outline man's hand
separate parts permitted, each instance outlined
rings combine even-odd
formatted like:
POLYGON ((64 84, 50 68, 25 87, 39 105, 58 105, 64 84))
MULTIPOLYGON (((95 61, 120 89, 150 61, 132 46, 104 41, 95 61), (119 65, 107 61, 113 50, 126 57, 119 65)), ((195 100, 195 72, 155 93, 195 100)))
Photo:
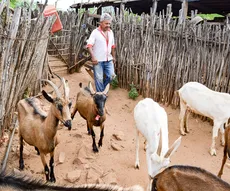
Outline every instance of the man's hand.
POLYGON ((97 59, 94 57, 92 57, 91 60, 93 65, 97 65, 98 63, 97 59))

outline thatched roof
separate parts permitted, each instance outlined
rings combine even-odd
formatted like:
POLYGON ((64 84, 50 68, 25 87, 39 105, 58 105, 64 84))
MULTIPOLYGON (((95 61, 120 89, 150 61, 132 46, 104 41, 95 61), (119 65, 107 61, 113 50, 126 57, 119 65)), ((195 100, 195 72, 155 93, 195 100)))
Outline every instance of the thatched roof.
MULTIPOLYGON (((77 9, 81 7, 84 8, 89 8, 101 6, 103 7, 108 6, 120 7, 120 3, 124 3, 126 7, 131 9, 134 13, 141 14, 142 12, 149 13, 151 7, 153 3, 153 0, 103 0, 99 2, 97 2, 79 3, 71 5, 71 8, 75 8, 77 9)), ((193 10, 198 9, 199 13, 217 13, 227 15, 225 14, 230 13, 230 9, 229 2, 230 0, 188 0, 188 2, 189 14, 191 10, 193 10)), ((166 8, 167 4, 172 4, 173 12, 174 15, 178 15, 182 0, 158 0, 158 5, 157 12, 158 12, 166 8)))

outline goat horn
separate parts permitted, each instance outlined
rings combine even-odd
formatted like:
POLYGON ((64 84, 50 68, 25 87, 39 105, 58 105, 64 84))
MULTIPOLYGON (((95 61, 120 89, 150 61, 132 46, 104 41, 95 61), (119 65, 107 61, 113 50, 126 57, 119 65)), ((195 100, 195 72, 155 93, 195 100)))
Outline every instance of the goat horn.
POLYGON ((90 92, 91 94, 95 94, 96 93, 93 88, 91 82, 89 82, 88 87, 89 85, 90 92))
POLYGON ((62 77, 62 81, 64 88, 64 95, 65 99, 68 99, 69 97, 69 91, 68 80, 66 80, 63 78, 62 77))
POLYGON ((45 81, 49 83, 53 88, 56 94, 56 96, 60 98, 61 97, 61 93, 59 92, 58 88, 52 81, 44 79, 41 79, 41 81, 45 81))
POLYGON ((160 138, 159 136, 159 142, 158 146, 157 153, 160 157, 161 154, 162 146, 162 137, 161 133, 162 135, 161 130, 160 128, 160 136, 159 134, 160 138))

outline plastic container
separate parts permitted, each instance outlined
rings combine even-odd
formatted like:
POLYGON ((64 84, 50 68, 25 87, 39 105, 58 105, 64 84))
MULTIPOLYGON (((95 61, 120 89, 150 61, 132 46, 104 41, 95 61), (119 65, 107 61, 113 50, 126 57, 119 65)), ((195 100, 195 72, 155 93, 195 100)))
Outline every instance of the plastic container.
POLYGON ((52 27, 51 32, 53 33, 58 31, 62 29, 63 29, 63 27, 60 19, 56 9, 55 6, 51 5, 47 5, 49 6, 46 6, 44 11, 43 13, 45 17, 52 16, 52 15, 56 15, 56 19, 52 27))

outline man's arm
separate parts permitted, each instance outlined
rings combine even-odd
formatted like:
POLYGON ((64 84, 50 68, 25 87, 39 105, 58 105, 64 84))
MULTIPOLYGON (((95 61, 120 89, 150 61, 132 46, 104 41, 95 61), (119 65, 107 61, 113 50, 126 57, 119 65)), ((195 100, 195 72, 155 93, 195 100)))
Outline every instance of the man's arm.
POLYGON ((94 65, 98 63, 98 62, 94 55, 93 50, 92 48, 95 42, 95 32, 93 31, 90 36, 88 40, 87 41, 87 46, 86 46, 88 50, 89 54, 90 53, 92 64, 94 64, 94 65))
POLYGON ((88 47, 88 50, 90 54, 91 58, 92 64, 96 65, 98 62, 93 53, 92 47, 88 47))

